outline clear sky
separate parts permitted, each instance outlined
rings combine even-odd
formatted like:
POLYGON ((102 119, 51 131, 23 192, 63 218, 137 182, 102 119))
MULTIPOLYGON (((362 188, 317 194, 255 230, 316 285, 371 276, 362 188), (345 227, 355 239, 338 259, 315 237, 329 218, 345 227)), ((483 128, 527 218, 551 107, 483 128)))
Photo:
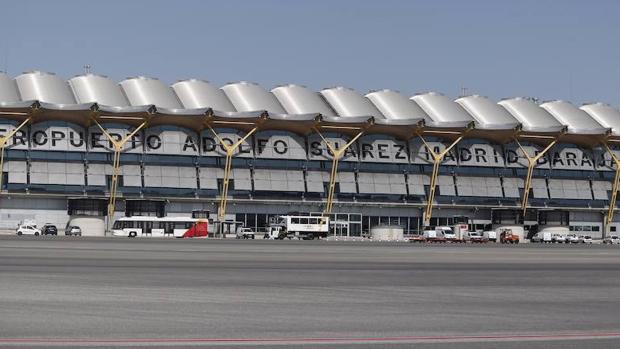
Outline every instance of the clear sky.
POLYGON ((35 69, 54 72, 66 79, 81 73, 85 64, 93 65, 92 71, 118 80, 137 75, 157 77, 168 83, 191 77, 206 79, 218 85, 240 80, 254 81, 268 88, 285 83, 303 84, 317 90, 336 85, 351 87, 364 94, 372 89, 391 88, 408 95, 433 89, 455 98, 465 86, 468 91, 497 99, 514 96, 533 96, 543 100, 564 99, 578 104, 589 101, 604 101, 620 107, 620 1, 456 1, 339 1, 335 0, 281 1, 5 1, 0 8, 0 69, 14 76, 24 71, 35 69))

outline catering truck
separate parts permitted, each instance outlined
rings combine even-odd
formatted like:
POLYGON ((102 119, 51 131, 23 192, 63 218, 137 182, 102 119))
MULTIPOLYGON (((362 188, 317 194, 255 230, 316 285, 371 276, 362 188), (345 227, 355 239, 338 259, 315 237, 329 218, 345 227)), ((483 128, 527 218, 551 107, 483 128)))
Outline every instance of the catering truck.
POLYGON ((297 216, 285 215, 283 216, 279 216, 277 222, 270 224, 264 237, 267 239, 277 239, 281 240, 285 238, 291 239, 295 238, 307 240, 311 240, 317 238, 326 238, 329 230, 329 217, 313 216, 297 216))

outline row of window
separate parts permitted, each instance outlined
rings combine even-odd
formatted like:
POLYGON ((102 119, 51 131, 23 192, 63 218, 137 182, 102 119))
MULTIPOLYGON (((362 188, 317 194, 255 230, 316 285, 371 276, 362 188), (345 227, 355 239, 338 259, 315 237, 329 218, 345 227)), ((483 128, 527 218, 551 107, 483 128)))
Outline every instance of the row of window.
MULTIPOLYGON (((205 157, 170 155, 131 154, 124 153, 121 158, 121 164, 133 164, 193 166, 207 166, 224 167, 225 157, 205 157)), ((10 150, 7 154, 6 160, 40 160, 111 164, 113 153, 88 153, 10 150)), ((328 171, 331 167, 331 161, 282 159, 263 159, 233 158, 233 168, 256 168, 302 170, 308 169, 313 170, 323 169, 328 171)), ((432 165, 419 164, 369 163, 363 163, 342 161, 339 165, 340 170, 351 171, 357 171, 422 174, 432 172, 432 165)), ((490 176, 519 177, 525 177, 527 168, 485 167, 454 165, 443 165, 440 169, 441 174, 451 175, 490 176)), ((548 177, 586 179, 613 179, 613 171, 546 169, 536 168, 534 172, 534 177, 548 177)))
POLYGON ((131 221, 116 221, 113 226, 113 229, 129 229, 133 228, 140 229, 148 228, 155 229, 162 229, 166 231, 176 229, 187 229, 191 228, 194 223, 192 222, 153 222, 131 221))
MULTIPOLYGON (((580 226, 574 226, 572 225, 569 227, 570 231, 579 232, 599 232, 601 228, 597 225, 591 226, 584 226, 578 225, 580 226)), ((615 226, 611 226, 609 231, 615 232, 616 228, 615 226)))

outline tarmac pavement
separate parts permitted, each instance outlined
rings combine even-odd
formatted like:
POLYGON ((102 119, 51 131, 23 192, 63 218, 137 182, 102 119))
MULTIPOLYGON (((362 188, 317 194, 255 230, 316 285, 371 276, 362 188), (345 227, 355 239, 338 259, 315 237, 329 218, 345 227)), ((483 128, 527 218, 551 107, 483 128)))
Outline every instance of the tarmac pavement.
POLYGON ((620 246, 523 245, 515 246, 488 245, 418 245, 403 243, 300 241, 144 239, 0 236, 0 347, 184 347, 389 348, 614 348, 620 347, 620 246))

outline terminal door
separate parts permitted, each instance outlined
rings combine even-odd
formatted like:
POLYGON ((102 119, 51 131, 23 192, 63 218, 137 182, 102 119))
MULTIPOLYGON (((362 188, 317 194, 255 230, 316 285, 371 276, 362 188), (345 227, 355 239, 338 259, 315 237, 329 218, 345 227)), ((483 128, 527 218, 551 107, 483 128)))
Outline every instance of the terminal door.
POLYGON ((349 235, 349 222, 343 221, 333 221, 331 222, 330 223, 330 235, 334 236, 335 237, 348 237, 349 235))

